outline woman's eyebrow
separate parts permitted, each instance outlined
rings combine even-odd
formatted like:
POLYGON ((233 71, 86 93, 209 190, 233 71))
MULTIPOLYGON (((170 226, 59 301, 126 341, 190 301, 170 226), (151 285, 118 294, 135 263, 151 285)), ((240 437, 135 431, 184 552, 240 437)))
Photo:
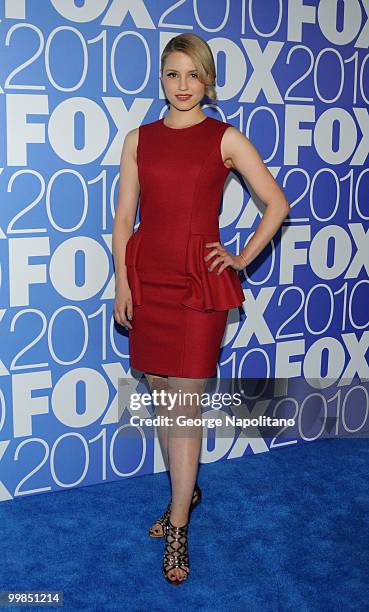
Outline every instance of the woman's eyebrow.
MULTIPOLYGON (((168 70, 178 72, 178 70, 170 68, 167 68, 166 71, 168 70)), ((190 73, 193 72, 197 72, 197 70, 195 69, 191 70, 186 71, 190 73)))

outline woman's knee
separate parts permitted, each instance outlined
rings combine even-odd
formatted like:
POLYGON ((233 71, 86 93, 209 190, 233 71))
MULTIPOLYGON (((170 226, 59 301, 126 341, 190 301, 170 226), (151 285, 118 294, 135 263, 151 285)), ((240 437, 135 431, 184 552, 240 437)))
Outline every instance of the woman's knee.
POLYGON ((195 378, 191 379, 187 378, 168 377, 168 384, 167 388, 168 396, 172 397, 175 410, 191 418, 198 418, 201 414, 201 405, 202 394, 206 386, 207 379, 203 379, 195 378))

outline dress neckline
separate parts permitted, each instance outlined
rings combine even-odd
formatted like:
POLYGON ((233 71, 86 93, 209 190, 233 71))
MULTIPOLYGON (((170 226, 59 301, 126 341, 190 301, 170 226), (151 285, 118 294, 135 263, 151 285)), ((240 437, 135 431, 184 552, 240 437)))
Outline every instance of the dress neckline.
POLYGON ((205 123, 208 118, 209 120, 209 117, 207 115, 202 121, 197 123, 193 125, 182 128, 176 128, 170 127, 164 124, 164 120, 165 118, 164 116, 161 120, 161 123, 164 128, 168 130, 178 131, 189 130, 197 127, 205 123))

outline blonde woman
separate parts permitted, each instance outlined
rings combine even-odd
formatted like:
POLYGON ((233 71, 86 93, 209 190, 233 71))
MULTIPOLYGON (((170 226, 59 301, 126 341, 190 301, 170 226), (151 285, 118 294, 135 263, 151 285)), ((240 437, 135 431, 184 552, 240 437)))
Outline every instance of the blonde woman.
POLYGON ((208 378, 214 376, 229 309, 243 304, 244 296, 238 272, 255 259, 279 229, 290 209, 284 194, 250 141, 236 127, 206 115, 200 107, 204 97, 216 100, 215 84, 216 74, 212 52, 205 40, 191 33, 183 33, 171 39, 162 53, 160 78, 170 109, 165 117, 132 130, 126 136, 121 155, 119 192, 113 231, 113 250, 116 284, 114 315, 117 322, 129 328, 130 366, 144 372, 151 390, 166 391, 168 397, 179 398, 169 411, 167 399, 155 408, 157 416, 170 416, 171 423, 158 427, 160 443, 170 475, 172 498, 163 514, 149 530, 151 537, 165 537, 163 574, 171 584, 181 584, 189 575, 188 530, 190 514, 201 499, 201 491, 196 482, 202 438, 201 425, 179 425, 179 415, 191 419, 201 416, 201 397, 208 378), (265 211, 253 237, 238 255, 231 254, 220 242, 218 214, 225 181, 232 168, 241 173, 266 205, 265 211), (140 202, 140 228, 132 234, 139 198, 140 202), (192 400, 181 401, 186 393, 192 400))

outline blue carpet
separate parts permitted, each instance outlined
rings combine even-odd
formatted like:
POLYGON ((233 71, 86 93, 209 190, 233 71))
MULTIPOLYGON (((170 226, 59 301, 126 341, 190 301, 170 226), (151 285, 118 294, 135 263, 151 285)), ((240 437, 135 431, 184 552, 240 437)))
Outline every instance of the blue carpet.
MULTIPOLYGON (((365 611, 369 609, 369 445, 366 439, 347 440, 327 440, 277 450, 257 455, 200 466, 198 481, 203 491, 202 503, 193 511, 189 534, 190 574, 187 582, 177 587, 167 583, 161 573, 163 541, 146 537, 147 528, 162 512, 170 497, 168 474, 150 475, 76 489, 21 498, 0 504, 2 554, 0 590, 64 590, 64 610, 182 611, 186 610, 217 611, 365 611)), ((42 609, 26 606, 28 610, 42 609)))

